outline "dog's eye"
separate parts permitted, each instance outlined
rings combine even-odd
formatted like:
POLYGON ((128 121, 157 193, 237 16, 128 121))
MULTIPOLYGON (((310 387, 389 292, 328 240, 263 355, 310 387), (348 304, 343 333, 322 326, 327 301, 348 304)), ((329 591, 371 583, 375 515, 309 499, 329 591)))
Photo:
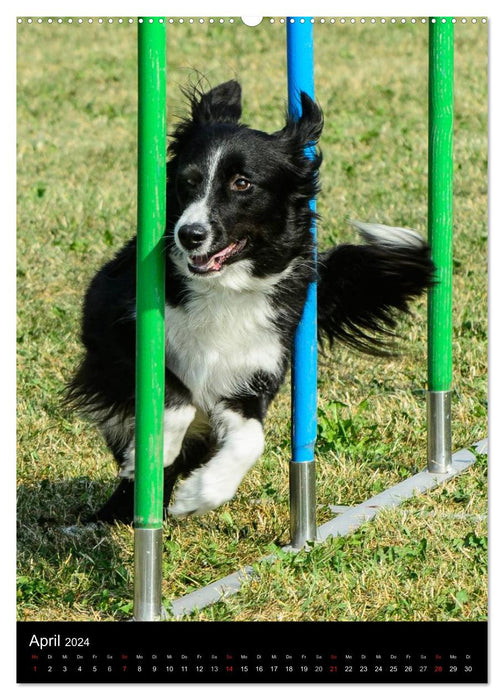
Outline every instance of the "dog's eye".
POLYGON ((231 189, 235 191, 244 191, 248 190, 251 186, 251 182, 243 177, 240 176, 233 179, 231 183, 231 189))

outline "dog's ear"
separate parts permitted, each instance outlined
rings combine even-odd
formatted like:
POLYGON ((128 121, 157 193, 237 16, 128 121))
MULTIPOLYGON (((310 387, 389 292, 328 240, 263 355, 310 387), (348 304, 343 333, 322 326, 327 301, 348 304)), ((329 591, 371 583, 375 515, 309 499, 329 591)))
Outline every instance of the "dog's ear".
POLYGON ((303 146, 316 143, 319 139, 323 129, 324 122, 322 110, 305 92, 300 92, 300 97, 301 113, 298 119, 289 115, 286 122, 286 126, 275 135, 296 141, 303 146))
POLYGON ((191 109, 193 122, 201 124, 216 123, 237 123, 241 116, 241 86, 237 81, 232 80, 219 85, 207 92, 202 94, 195 94, 191 99, 191 109))

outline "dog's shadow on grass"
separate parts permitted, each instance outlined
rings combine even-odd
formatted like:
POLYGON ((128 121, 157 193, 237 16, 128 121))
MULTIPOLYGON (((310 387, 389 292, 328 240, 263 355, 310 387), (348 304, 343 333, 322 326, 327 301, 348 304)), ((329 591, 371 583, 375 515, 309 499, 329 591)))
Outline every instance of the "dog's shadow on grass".
POLYGON ((18 598, 19 615, 32 617, 40 611, 59 619, 74 619, 74 615, 81 616, 84 611, 92 611, 92 619, 130 619, 132 614, 133 528, 127 525, 85 524, 89 517, 106 499, 118 484, 116 479, 94 481, 86 477, 61 481, 44 480, 30 484, 22 484, 18 489, 17 520, 18 598))
POLYGON ((128 537, 130 528, 124 525, 114 526, 103 524, 87 524, 89 517, 113 490, 117 483, 114 479, 104 482, 81 478, 61 481, 42 480, 34 484, 23 484, 18 488, 17 501, 17 552, 20 572, 36 569, 44 571, 46 576, 50 570, 57 576, 59 571, 64 576, 62 569, 77 571, 81 574, 92 574, 102 579, 112 576, 113 572, 125 567, 125 550, 129 557, 131 548, 124 546, 124 536, 128 537))
POLYGON ((18 488, 17 501, 17 513, 19 527, 39 527, 43 529, 61 529, 84 525, 117 485, 116 481, 110 480, 110 482, 96 481, 83 477, 68 480, 56 481, 45 479, 30 485, 23 484, 18 488))

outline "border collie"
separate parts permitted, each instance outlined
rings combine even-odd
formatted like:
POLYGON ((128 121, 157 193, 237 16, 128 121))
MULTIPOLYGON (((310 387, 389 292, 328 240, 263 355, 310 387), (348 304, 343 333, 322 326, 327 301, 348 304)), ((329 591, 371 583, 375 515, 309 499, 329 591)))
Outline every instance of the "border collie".
MULTIPOLYGON (((318 191, 319 151, 312 160, 305 155, 306 144, 316 144, 324 127, 321 110, 306 94, 300 93, 302 112, 298 121, 288 117, 284 128, 270 135, 241 124, 241 86, 235 81, 228 81, 205 93, 195 90, 186 93, 190 100, 190 116, 178 124, 172 135, 167 166, 166 285, 166 351, 164 429, 165 508, 174 517, 205 513, 232 499, 244 476, 264 451, 263 423, 269 406, 278 391, 288 369, 293 338, 311 281, 318 279, 318 339, 339 340, 362 351, 381 353, 393 334, 397 312, 407 312, 408 302, 432 284, 433 268, 428 247, 419 235, 407 229, 355 223, 364 239, 363 245, 342 244, 319 254, 315 264, 311 227, 314 215, 308 203, 318 191)), ((134 464, 136 237, 94 276, 84 300, 82 339, 86 354, 67 391, 67 400, 97 423, 120 468, 121 481, 111 498, 91 519, 106 522, 132 520, 134 464)))

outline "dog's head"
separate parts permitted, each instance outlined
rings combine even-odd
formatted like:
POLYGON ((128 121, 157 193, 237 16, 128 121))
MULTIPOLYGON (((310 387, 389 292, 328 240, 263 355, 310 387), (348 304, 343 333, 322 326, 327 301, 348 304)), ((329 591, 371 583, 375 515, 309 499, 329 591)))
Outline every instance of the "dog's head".
POLYGON ((231 266, 241 261, 247 271, 259 276, 282 270, 287 262, 311 242, 309 231, 312 218, 309 201, 317 192, 317 174, 322 156, 314 152, 310 159, 306 153, 306 147, 317 142, 322 130, 323 120, 321 110, 305 93, 301 93, 301 114, 298 120, 288 118, 284 128, 271 134, 251 129, 241 123, 241 87, 236 81, 228 81, 205 93, 195 91, 190 94, 191 116, 179 124, 174 133, 170 148, 171 159, 168 165, 168 234, 173 234, 173 253, 182 272, 191 277, 219 277, 231 266))

